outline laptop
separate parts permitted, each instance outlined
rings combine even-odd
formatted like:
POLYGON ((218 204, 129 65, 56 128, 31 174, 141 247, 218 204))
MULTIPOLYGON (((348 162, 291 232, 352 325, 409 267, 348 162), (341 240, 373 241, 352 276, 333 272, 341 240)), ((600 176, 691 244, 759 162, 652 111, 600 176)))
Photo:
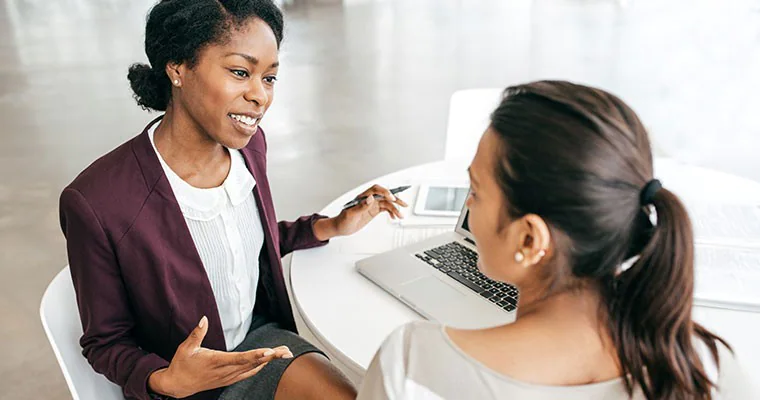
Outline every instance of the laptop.
POLYGON ((454 231, 441 234, 422 241, 402 247, 358 261, 356 265, 358 272, 424 317, 456 328, 482 328, 513 322, 516 316, 516 308, 519 292, 514 286, 489 279, 477 270, 478 253, 468 225, 469 209, 464 205, 454 231))

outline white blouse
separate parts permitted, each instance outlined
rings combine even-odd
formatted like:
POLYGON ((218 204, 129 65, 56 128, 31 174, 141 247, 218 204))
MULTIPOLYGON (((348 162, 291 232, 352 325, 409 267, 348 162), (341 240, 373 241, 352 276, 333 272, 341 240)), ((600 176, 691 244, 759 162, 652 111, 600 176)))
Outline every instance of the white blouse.
POLYGON ((263 228, 253 193, 256 182, 245 164, 242 153, 230 149, 231 163, 229 174, 221 186, 209 189, 201 189, 192 186, 179 177, 166 163, 155 146, 154 133, 158 124, 154 124, 148 131, 151 142, 178 202, 209 279, 219 312, 227 350, 232 350, 244 340, 252 321, 259 275, 259 255, 264 242, 263 228))

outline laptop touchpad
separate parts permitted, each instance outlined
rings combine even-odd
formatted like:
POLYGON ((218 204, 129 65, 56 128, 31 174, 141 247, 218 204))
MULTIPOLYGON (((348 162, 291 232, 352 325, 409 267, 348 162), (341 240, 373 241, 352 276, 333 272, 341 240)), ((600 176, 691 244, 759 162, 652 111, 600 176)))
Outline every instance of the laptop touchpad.
POLYGON ((433 276, 429 276, 411 281, 401 286, 399 293, 406 301, 414 305, 418 308, 429 311, 444 309, 442 310, 461 308, 464 295, 446 283, 433 276))

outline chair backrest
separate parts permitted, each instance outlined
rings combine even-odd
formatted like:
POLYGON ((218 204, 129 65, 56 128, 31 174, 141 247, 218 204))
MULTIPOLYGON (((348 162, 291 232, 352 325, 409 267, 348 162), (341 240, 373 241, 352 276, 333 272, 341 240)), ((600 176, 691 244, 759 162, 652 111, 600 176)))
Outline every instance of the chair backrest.
POLYGON ((469 160, 474 156, 480 138, 490 122, 490 115, 500 102, 503 90, 499 88, 490 88, 486 89, 470 89, 457 91, 451 96, 447 129, 445 152, 444 160, 461 159, 469 160))
POLYGON ((42 298, 40 313, 42 324, 72 396, 74 400, 105 399, 124 399, 121 388, 94 371, 82 354, 79 339, 83 333, 77 307, 71 276, 68 266, 57 274, 46 290, 42 298))

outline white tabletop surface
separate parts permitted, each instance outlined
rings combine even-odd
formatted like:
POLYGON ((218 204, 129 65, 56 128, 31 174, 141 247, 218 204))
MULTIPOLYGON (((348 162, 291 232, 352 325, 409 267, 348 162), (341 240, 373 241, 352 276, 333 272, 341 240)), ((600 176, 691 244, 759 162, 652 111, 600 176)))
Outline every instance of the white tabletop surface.
MULTIPOLYGON (((353 373, 362 376, 377 349, 392 330, 405 323, 423 318, 356 272, 353 265, 358 260, 393 248, 394 231, 400 227, 385 216, 377 218, 360 232, 350 237, 335 238, 327 246, 293 253, 290 275, 294 304, 309 329, 330 354, 353 373)), ((675 161, 665 159, 655 162, 655 174, 665 187, 679 195, 687 205, 697 202, 713 202, 723 204, 760 204, 760 183, 712 170, 681 164, 675 161)), ((728 341, 735 349, 741 360, 754 376, 760 376, 760 338, 760 313, 701 307, 695 307, 695 318, 728 341)), ((370 185, 376 183, 389 187, 434 182, 462 184, 467 182, 466 161, 442 161, 410 168, 384 176, 348 192, 336 199, 320 212, 326 215, 337 215, 343 204, 370 185)), ((442 223, 441 219, 427 219, 412 215, 408 209, 409 219, 406 223, 442 223)), ((413 206, 415 194, 414 187, 400 196, 413 206)), ((760 286, 759 280, 754 287, 760 286)))

